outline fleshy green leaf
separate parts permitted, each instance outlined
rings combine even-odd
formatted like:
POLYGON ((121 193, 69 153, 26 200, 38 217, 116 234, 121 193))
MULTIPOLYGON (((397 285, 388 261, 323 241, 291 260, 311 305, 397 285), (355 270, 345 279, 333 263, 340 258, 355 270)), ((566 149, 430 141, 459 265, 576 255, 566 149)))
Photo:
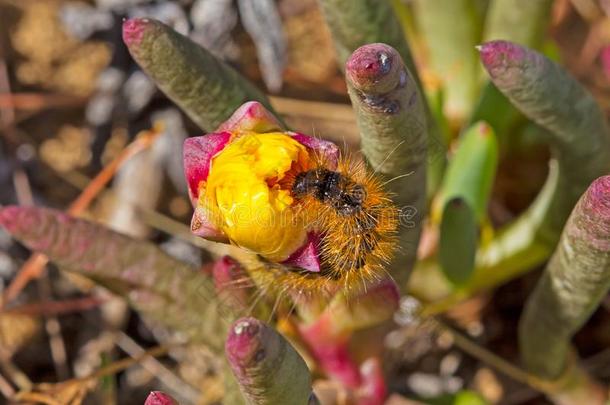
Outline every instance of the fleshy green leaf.
POLYGON ((468 281, 474 269, 475 256, 477 245, 477 225, 475 213, 467 201, 459 197, 455 197, 447 201, 444 209, 440 229, 439 260, 444 274, 453 284, 460 285, 468 281))
POLYGON ((134 59, 168 97, 173 101, 197 124, 204 130, 212 131, 229 118, 236 109, 247 101, 258 101, 271 111, 273 110, 266 96, 235 70, 189 39, 160 22, 152 19, 130 19, 123 23, 123 39, 134 59))
POLYGON ((428 94, 428 102, 433 119, 437 126, 438 135, 440 136, 441 143, 432 144, 429 140, 429 155, 433 155, 428 159, 427 176, 427 192, 428 200, 431 201, 438 191, 446 171, 446 147, 450 142, 452 136, 449 122, 443 110, 445 102, 445 90, 440 86, 437 90, 428 94), (438 154, 444 154, 439 159, 438 154))
POLYGON ((430 405, 486 405, 489 403, 475 392, 467 390, 456 393, 457 394, 444 395, 440 397, 426 399, 426 403, 430 405))
POLYGON ((509 135, 509 132, 512 126, 522 115, 495 86, 492 82, 488 82, 483 88, 469 121, 469 126, 479 121, 485 121, 492 127, 500 140, 506 140, 509 135))
POLYGON ((517 220, 512 223, 477 255, 477 270, 470 290, 483 288, 516 276, 547 259, 558 241, 562 228, 577 200, 594 179, 610 171, 610 136, 604 114, 590 93, 586 90, 560 66, 535 51, 506 41, 495 41, 484 44, 480 49, 482 61, 496 87, 526 116, 549 131, 553 155, 547 180, 542 190, 533 203, 517 220))
POLYGON ((444 111, 451 118, 461 120, 469 114, 475 99, 478 88, 478 63, 475 46, 479 41, 481 24, 474 0, 423 0, 416 2, 416 11, 420 28, 427 45, 431 68, 437 75, 442 82, 447 95, 444 111))
MULTIPOLYGON (((422 104, 424 109, 424 119, 421 123, 427 127, 428 149, 428 187, 430 195, 434 193, 440 184, 445 163, 446 145, 440 129, 425 99, 422 85, 407 41, 400 23, 395 13, 390 1, 368 0, 319 0, 326 21, 330 29, 339 57, 339 64, 342 69, 345 63, 358 48, 368 44, 382 43, 393 47, 399 54, 407 69, 410 78, 420 95, 421 101, 416 102, 422 104)), ((397 159, 400 155, 391 157, 397 159)))
POLYGON ((448 166, 441 190, 441 207, 445 209, 445 205, 449 200, 459 197, 468 203, 475 215, 475 219, 480 223, 486 215, 487 204, 490 196, 498 162, 498 147, 494 131, 487 123, 479 122, 470 127, 461 137, 457 149, 448 166))
POLYGON ((389 1, 367 0, 319 0, 320 5, 327 23, 330 29, 339 58, 341 68, 356 49, 366 44, 377 43, 384 43, 393 47, 398 51, 408 69, 413 74, 418 85, 420 84, 413 58, 399 21, 389 1))
POLYGON ((370 44, 362 47, 355 51, 346 64, 346 77, 350 98, 356 115, 361 137, 362 150, 371 167, 388 182, 386 187, 394 193, 394 202, 402 210, 405 221, 400 221, 399 232, 399 251, 392 260, 389 270, 402 288, 415 260, 416 250, 419 239, 421 224, 426 205, 426 172, 427 138, 425 106, 417 86, 411 74, 404 65, 397 51, 386 44, 370 44))
POLYGON ((181 332, 193 344, 205 344, 215 348, 222 348, 226 328, 234 317, 230 308, 215 297, 213 281, 201 271, 171 257, 150 242, 133 239, 102 226, 88 221, 71 217, 62 212, 45 208, 9 206, 0 209, 0 224, 14 237, 32 250, 43 253, 63 270, 77 273, 89 278, 113 292, 126 298, 145 318, 161 325, 170 330, 181 332))
POLYGON ((461 137, 457 149, 449 164, 438 199, 433 212, 433 218, 441 218, 440 231, 439 261, 443 272, 449 281, 455 285, 464 285, 470 278, 474 269, 475 255, 478 243, 478 227, 484 220, 498 161, 498 147, 494 132, 485 122, 473 124, 461 137))
MULTIPOLYGON (((484 35, 485 41, 496 40, 508 40, 535 49, 541 49, 545 32, 548 27, 551 13, 552 0, 491 0, 486 17, 484 35)), ((488 82, 484 86, 470 120, 471 124, 480 120, 486 121, 495 130, 501 145, 512 144, 509 131, 512 125, 516 123, 522 115, 492 83, 488 82)))
POLYGON ((267 405, 284 404, 307 405, 313 398, 310 373, 305 362, 285 338, 273 329, 256 319, 252 318, 243 318, 236 321, 231 328, 225 346, 225 351, 230 365, 242 392, 250 405, 267 405))
POLYGON ((484 37, 486 41, 495 40, 506 40, 532 48, 539 49, 550 19, 551 13, 552 0, 491 0, 485 24, 485 30, 484 37))
POLYGON ((527 302, 519 325, 521 353, 526 367, 537 376, 553 380, 563 375, 570 358, 570 339, 582 326, 607 294, 610 287, 610 176, 605 176, 594 181, 576 205, 563 231, 560 242, 536 287, 527 302))

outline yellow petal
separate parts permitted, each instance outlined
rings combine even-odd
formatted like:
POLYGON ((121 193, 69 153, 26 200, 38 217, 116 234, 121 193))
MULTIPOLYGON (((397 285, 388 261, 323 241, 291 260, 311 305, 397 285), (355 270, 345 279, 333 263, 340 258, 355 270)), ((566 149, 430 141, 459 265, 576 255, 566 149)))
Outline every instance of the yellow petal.
POLYGON ((293 200, 289 191, 281 187, 281 181, 287 173, 297 167, 306 167, 309 157, 307 149, 288 135, 281 133, 270 133, 264 134, 246 133, 235 139, 213 158, 204 193, 200 195, 200 204, 205 206, 216 226, 223 231, 234 244, 255 252, 273 261, 281 261, 286 259, 305 242, 306 233, 302 220, 298 218, 292 206, 293 200))

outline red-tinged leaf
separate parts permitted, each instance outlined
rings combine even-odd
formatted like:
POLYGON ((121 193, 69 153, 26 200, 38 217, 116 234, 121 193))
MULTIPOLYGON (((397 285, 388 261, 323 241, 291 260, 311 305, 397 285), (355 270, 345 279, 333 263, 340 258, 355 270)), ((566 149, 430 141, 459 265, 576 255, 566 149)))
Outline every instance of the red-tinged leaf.
MULTIPOLYGON (((397 50, 385 44, 376 43, 363 46, 355 50, 346 63, 346 78, 349 94, 356 116, 361 135, 361 143, 362 151, 368 162, 380 176, 387 180, 387 189, 394 194, 393 202, 402 209, 413 211, 419 216, 426 211, 426 161, 428 148, 426 106, 412 72, 406 68, 397 50)), ((414 264, 420 235, 422 218, 414 218, 414 221, 401 221, 398 231, 399 249, 387 269, 398 283, 403 288, 414 264)))
POLYGON ((136 240, 89 221, 73 218, 62 212, 46 208, 9 206, 0 209, 0 224, 14 237, 31 249, 45 254, 62 269, 83 275, 106 287, 113 292, 126 298, 145 317, 171 330, 183 333, 193 344, 204 343, 216 348, 223 346, 223 331, 233 317, 231 309, 216 298, 213 281, 203 273, 169 256, 153 244, 146 241, 136 240))
POLYGON ((311 398, 311 378, 307 366, 301 357, 285 338, 269 326, 254 318, 242 318, 235 322, 231 328, 225 346, 225 350, 229 363, 243 393, 249 403, 265 405, 282 404, 297 404, 306 405, 311 398))
MULTIPOLYGON (((550 380, 565 376, 566 369, 572 358, 571 337, 578 331, 608 294, 610 287, 610 175, 596 179, 579 200, 572 212, 562 233, 560 241, 536 287, 527 301, 519 326, 520 347, 525 367, 535 375, 550 380)), ((569 380, 560 379, 567 384, 569 380)), ((584 401, 580 403, 595 403, 584 401)), ((564 385, 563 389, 570 389, 564 385)))
POLYGON ((610 132, 604 113, 592 95, 562 67, 536 51, 508 41, 491 41, 479 46, 481 61, 495 86, 526 116, 548 131, 552 154, 549 175, 543 188, 530 207, 477 253, 477 268, 468 287, 470 292, 492 286, 515 277, 547 260, 557 243, 564 225, 578 199, 594 179, 610 172, 610 132))
POLYGON ((219 298, 237 312, 246 310, 249 305, 250 296, 248 287, 249 283, 248 275, 244 268, 236 260, 229 256, 225 256, 215 262, 212 269, 214 284, 219 298))
POLYGON ((152 391, 145 400, 144 405, 178 405, 178 402, 169 395, 163 392, 159 391, 152 391))

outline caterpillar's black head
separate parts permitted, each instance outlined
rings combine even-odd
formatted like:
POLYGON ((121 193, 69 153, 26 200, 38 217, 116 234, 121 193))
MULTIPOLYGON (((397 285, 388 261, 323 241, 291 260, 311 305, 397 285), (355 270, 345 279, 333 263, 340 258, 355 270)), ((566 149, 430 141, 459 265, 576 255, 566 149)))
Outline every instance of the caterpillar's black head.
POLYGON ((324 180, 324 175, 321 171, 321 169, 316 170, 311 170, 302 172, 297 175, 292 186, 292 193, 294 197, 298 198, 302 198, 308 195, 316 195, 321 187, 324 180))
POLYGON ((346 216, 355 214, 361 210, 366 197, 366 189, 361 185, 354 182, 348 177, 340 173, 321 168, 299 173, 296 177, 292 187, 292 193, 297 198, 302 198, 308 194, 321 202, 330 205, 340 214, 346 216))

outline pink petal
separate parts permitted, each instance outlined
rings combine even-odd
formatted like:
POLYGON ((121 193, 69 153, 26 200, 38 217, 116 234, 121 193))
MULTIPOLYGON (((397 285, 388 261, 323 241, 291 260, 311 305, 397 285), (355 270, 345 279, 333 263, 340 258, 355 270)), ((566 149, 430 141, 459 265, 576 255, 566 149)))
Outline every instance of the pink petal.
POLYGON ((229 119, 219 126, 218 131, 226 131, 233 132, 250 131, 258 133, 272 132, 282 130, 282 126, 278 120, 260 103, 255 101, 251 101, 245 103, 235 111, 229 119))
POLYGON ((324 160, 327 164, 329 170, 335 170, 337 166, 340 152, 336 144, 332 142, 324 140, 311 136, 300 133, 293 133, 292 137, 301 144, 317 152, 324 160))
POLYGON ((308 233, 307 242, 282 263, 287 265, 301 268, 311 272, 320 272, 319 249, 318 251, 319 241, 319 237, 312 233, 308 233))
POLYGON ((183 158, 185 174, 190 196, 193 203, 197 200, 199 192, 199 186, 201 182, 207 180, 208 175, 212 158, 225 147, 231 136, 230 132, 219 132, 197 137, 187 138, 184 143, 183 150, 183 158))
POLYGON ((209 218, 206 210, 199 206, 195 206, 194 214, 191 220, 191 231, 194 235, 202 237, 209 240, 225 243, 229 243, 229 240, 223 232, 217 228, 209 218))

